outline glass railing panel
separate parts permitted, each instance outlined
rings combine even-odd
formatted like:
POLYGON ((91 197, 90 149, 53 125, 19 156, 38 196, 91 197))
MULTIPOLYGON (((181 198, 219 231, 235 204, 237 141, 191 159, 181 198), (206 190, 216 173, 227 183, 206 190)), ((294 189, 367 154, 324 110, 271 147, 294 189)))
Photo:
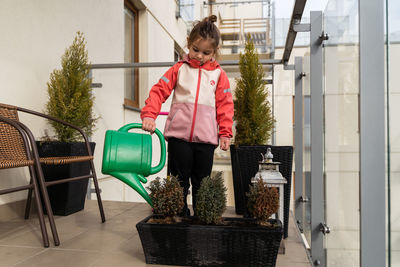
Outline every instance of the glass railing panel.
POLYGON ((325 215, 326 223, 330 228, 331 232, 325 236, 325 244, 327 259, 327 266, 359 266, 359 251, 360 247, 359 236, 360 232, 359 205, 359 107, 358 99, 359 89, 359 53, 358 30, 358 0, 330 0, 324 12, 324 30, 329 36, 329 40, 324 43, 324 138, 324 165, 325 187, 325 215))
POLYGON ((387 54, 386 60, 387 76, 387 121, 387 152, 389 152, 387 156, 388 185, 387 189, 388 203, 388 208, 387 212, 388 216, 388 266, 400 266, 400 238, 400 196, 397 192, 400 187, 400 122, 397 115, 400 111, 400 75, 398 75, 400 68, 400 2, 395 0, 386 0, 387 10, 387 23, 386 27, 388 45, 385 49, 387 54))

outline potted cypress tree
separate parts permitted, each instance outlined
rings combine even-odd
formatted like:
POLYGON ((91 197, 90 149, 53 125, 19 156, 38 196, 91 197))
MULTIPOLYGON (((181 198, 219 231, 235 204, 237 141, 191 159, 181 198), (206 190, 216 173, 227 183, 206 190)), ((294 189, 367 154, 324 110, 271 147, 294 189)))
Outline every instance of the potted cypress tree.
MULTIPOLYGON (((255 218, 227 218, 221 217, 226 207, 226 189, 223 182, 222 173, 213 176, 204 178, 197 194, 195 217, 185 217, 178 220, 174 220, 173 224, 152 219, 157 215, 150 215, 136 225, 143 247, 146 263, 150 264, 190 266, 275 266, 277 256, 282 235, 282 226, 279 220, 267 220, 271 223, 260 224, 255 218)), ((175 186, 165 186, 168 190, 153 190, 159 188, 160 183, 156 186, 150 186, 152 202, 165 205, 164 211, 173 210, 180 203, 175 196, 179 183, 175 183, 175 186)), ((267 194, 260 194, 261 190, 256 190, 253 195, 261 197, 261 201, 256 201, 255 209, 261 211, 257 216, 264 211, 276 213, 278 205, 274 202, 264 199, 267 194), (268 209, 262 209, 259 205, 265 205, 268 209)), ((166 180, 164 184, 173 182, 166 180)))
POLYGON ((265 154, 269 146, 274 156, 274 161, 281 162, 280 170, 282 174, 288 182, 285 186, 285 202, 284 213, 285 237, 287 237, 287 230, 289 211, 290 188, 291 180, 293 150, 293 146, 275 146, 267 145, 274 127, 275 120, 272 114, 271 104, 268 99, 269 95, 266 87, 265 76, 263 68, 259 61, 258 54, 250 37, 246 41, 244 53, 240 54, 239 68, 240 72, 240 77, 235 80, 237 84, 235 89, 234 108, 235 133, 234 144, 230 146, 232 171, 234 185, 235 203, 235 209, 237 214, 249 215, 247 208, 247 199, 246 194, 249 190, 251 179, 258 172, 258 163, 262 158, 261 153, 265 154))
POLYGON ((234 105, 234 119, 236 123, 236 131, 234 141, 234 145, 254 145, 265 144, 270 138, 275 121, 272 114, 271 106, 268 100, 268 92, 266 89, 265 77, 263 68, 259 61, 257 52, 251 38, 248 38, 245 46, 245 50, 243 54, 241 52, 239 64, 240 77, 236 79, 236 83, 234 105))
POLYGON ((214 176, 207 177, 203 179, 200 187, 197 194, 196 199, 195 215, 198 217, 199 221, 205 224, 219 224, 223 222, 222 216, 226 209, 226 190, 222 176, 222 172, 219 172, 214 176))
MULTIPOLYGON (((80 128, 89 136, 93 133, 95 125, 97 119, 93 113, 93 107, 94 97, 92 93, 91 83, 92 81, 89 76, 90 66, 88 59, 88 53, 84 36, 82 32, 77 32, 72 45, 67 48, 61 59, 61 70, 55 69, 50 75, 50 79, 47 85, 48 101, 45 107, 45 113, 51 116, 62 120, 80 128)), ((41 141, 37 142, 40 157, 73 156, 78 156, 87 155, 87 149, 82 137, 78 131, 59 123, 49 120, 49 122, 55 133, 55 138, 51 137, 46 133, 45 141, 41 141)), ((83 209, 87 190, 88 179, 75 181, 56 185, 48 187, 48 191, 53 213, 57 215, 67 215, 83 209)), ((68 164, 61 166, 51 166, 47 165, 43 166, 43 170, 46 181, 50 181, 62 178, 87 175, 90 171, 89 162, 81 162, 68 164)), ((95 143, 90 143, 92 154, 94 150, 95 143)))

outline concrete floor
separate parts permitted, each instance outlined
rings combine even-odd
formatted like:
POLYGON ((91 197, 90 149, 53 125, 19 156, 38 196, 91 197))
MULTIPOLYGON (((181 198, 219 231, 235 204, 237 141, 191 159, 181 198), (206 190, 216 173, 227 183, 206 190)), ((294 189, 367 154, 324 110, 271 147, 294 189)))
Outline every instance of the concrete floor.
MULTIPOLYGON (((146 265, 140 240, 135 226, 137 222, 141 220, 152 212, 148 204, 127 202, 103 201, 107 221, 102 225, 96 201, 88 200, 83 211, 64 217, 56 215, 56 222, 61 244, 56 248, 53 243, 49 225, 47 227, 51 244, 49 248, 43 248, 40 230, 36 215, 26 221, 22 218, 0 221, 0 266, 43 266, 47 267, 54 266, 60 267, 65 266, 111 266, 115 267, 126 266, 134 267, 151 266, 157 267, 161 265, 146 265)), ((285 240, 286 254, 278 254, 277 267, 310 267, 304 247, 291 219, 289 229, 289 237, 285 240)), ((225 217, 235 214, 233 208, 228 208, 225 217)))

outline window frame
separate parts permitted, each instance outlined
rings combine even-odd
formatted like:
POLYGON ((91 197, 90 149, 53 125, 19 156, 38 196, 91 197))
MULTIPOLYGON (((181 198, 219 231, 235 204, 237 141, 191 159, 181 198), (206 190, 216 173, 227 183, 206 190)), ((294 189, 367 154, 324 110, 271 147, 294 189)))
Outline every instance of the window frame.
MULTIPOLYGON (((138 17, 139 13, 138 10, 131 1, 127 0, 124 0, 124 9, 126 8, 134 14, 134 44, 133 42, 134 48, 133 53, 134 61, 132 62, 139 62, 139 31, 138 33, 139 26, 138 28, 139 21, 138 17)), ((130 99, 125 96, 124 97, 124 106, 136 108, 139 108, 139 70, 136 68, 133 69, 134 79, 134 84, 133 82, 134 90, 134 100, 130 99)), ((125 17, 124 19, 124 24, 125 22, 125 17)), ((125 39, 124 42, 126 41, 125 39)))

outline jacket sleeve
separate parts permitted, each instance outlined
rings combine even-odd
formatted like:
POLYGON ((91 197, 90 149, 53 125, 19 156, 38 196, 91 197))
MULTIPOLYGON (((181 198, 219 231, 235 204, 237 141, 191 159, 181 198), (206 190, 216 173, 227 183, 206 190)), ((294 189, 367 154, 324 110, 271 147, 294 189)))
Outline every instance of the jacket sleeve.
POLYGON ((216 108, 217 122, 219 127, 219 131, 218 136, 221 137, 232 138, 232 130, 234 110, 232 95, 230 87, 229 81, 225 72, 221 68, 221 74, 217 86, 215 100, 216 98, 216 108))
POLYGON ((178 71, 180 67, 183 63, 179 62, 170 68, 159 80, 151 89, 148 97, 145 102, 145 106, 141 109, 141 119, 145 118, 145 117, 149 118, 156 119, 160 111, 162 105, 170 95, 175 87, 177 80, 178 71))

